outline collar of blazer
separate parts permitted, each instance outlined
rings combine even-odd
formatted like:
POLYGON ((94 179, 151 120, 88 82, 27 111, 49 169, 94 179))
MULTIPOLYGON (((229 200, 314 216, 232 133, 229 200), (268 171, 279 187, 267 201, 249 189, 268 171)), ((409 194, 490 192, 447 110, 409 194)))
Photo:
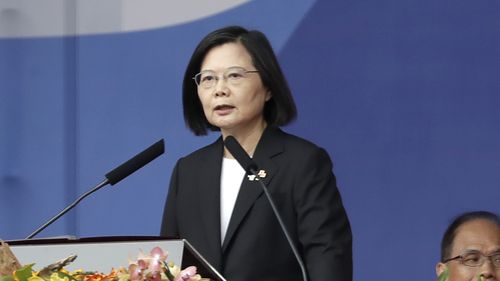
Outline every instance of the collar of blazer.
MULTIPOLYGON (((277 155, 281 154, 284 150, 284 146, 282 137, 284 134, 280 129, 268 126, 264 131, 263 134, 256 147, 253 159, 257 165, 259 170, 264 170, 266 174, 266 177, 260 179, 271 189, 269 185, 273 177, 277 172, 279 167, 274 162, 272 158, 277 155)), ((248 212, 259 197, 264 195, 261 185, 256 181, 251 181, 248 177, 244 177, 235 205, 228 227, 222 247, 222 251, 225 251, 234 234, 248 212)), ((218 141, 222 145, 223 145, 221 137, 218 141)))
MULTIPOLYGON (((210 205, 205 202, 220 202, 220 182, 223 148, 223 142, 221 137, 213 143, 205 147, 201 157, 198 161, 204 164, 202 168, 201 166, 195 176, 202 178, 203 187, 199 188, 199 192, 197 202, 201 203, 201 222, 203 226, 205 235, 211 252, 209 256, 213 258, 212 262, 215 267, 219 268, 221 261, 221 254, 225 250, 233 237, 235 232, 259 196, 264 196, 262 189, 259 183, 255 181, 249 181, 247 177, 244 178, 226 234, 224 242, 221 250, 220 229, 220 204, 210 205)), ((262 180, 268 187, 273 177, 278 171, 278 167, 272 158, 284 152, 284 139, 286 134, 279 129, 267 126, 256 148, 253 158, 259 168, 266 171, 266 177, 262 180)))

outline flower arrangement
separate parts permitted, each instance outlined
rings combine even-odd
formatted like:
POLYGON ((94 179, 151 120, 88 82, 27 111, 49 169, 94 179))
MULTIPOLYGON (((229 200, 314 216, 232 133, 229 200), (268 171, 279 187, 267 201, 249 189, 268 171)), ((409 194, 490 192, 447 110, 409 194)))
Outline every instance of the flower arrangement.
POLYGON ((34 270, 34 264, 30 264, 21 266, 8 247, 7 243, 2 243, 0 251, 0 267, 3 265, 3 274, 0 270, 0 281, 209 281, 210 279, 203 278, 198 274, 196 266, 190 266, 182 270, 175 264, 166 262, 167 257, 167 253, 158 247, 153 248, 149 254, 140 253, 135 261, 129 261, 128 267, 121 267, 117 269, 112 269, 108 275, 104 273, 80 270, 71 272, 63 268, 76 259, 76 254, 50 265, 38 271, 34 270), (6 270, 9 274, 5 274, 6 270))

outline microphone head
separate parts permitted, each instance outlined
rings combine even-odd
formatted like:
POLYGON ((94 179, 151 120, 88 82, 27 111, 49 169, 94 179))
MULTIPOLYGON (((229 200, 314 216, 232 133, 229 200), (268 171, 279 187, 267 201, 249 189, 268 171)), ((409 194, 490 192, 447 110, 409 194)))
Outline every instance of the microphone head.
POLYGON ((228 150, 248 174, 256 174, 258 167, 257 165, 250 157, 234 137, 230 135, 225 138, 224 143, 225 146, 228 150))
POLYGON ((135 156, 118 167, 106 174, 105 176, 110 184, 113 185, 117 183, 126 177, 133 173, 164 153, 164 140, 162 139, 157 142, 135 156))

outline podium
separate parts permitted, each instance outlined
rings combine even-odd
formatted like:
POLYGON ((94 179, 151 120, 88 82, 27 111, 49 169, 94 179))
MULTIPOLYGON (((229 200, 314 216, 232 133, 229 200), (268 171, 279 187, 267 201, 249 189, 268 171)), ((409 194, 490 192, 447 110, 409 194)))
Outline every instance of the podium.
POLYGON ((41 239, 7 241, 13 253, 17 257, 21 264, 35 263, 34 267, 39 269, 74 254, 78 256, 76 260, 65 268, 69 270, 74 270, 81 269, 106 273, 109 273, 112 268, 127 267, 129 260, 135 260, 140 252, 147 254, 155 247, 159 247, 168 254, 167 262, 172 262, 183 269, 189 266, 196 266, 198 274, 205 278, 208 278, 215 281, 225 281, 221 274, 217 272, 187 240, 181 239, 171 239, 156 237, 94 237, 81 239, 69 238, 41 239))

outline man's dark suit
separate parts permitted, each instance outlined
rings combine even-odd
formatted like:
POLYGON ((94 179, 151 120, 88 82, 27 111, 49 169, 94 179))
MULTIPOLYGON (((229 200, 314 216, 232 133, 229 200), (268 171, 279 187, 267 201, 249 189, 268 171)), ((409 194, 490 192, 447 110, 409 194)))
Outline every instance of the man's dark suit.
MULTIPOLYGON (((244 177, 224 241, 220 242, 220 183, 223 143, 221 137, 217 141, 179 160, 173 172, 161 229, 162 236, 186 238, 228 281, 259 280, 302 280, 300 269, 285 237, 259 184, 244 177)), ((257 146, 253 159, 266 174, 264 181, 280 212, 286 225, 304 260, 311 281, 327 280, 352 281, 352 239, 350 227, 336 184, 330 159, 324 150, 307 141, 285 133, 279 129, 267 127, 257 146)))

